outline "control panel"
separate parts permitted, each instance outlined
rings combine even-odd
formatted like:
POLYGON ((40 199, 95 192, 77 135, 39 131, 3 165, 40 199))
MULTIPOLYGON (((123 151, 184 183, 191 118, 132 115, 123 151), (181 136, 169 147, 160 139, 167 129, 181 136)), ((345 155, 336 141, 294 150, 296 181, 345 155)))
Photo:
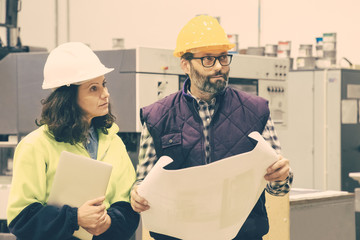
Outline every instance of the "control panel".
POLYGON ((286 58, 268 57, 247 55, 235 54, 232 61, 231 66, 230 77, 236 77, 250 79, 278 80, 285 81, 287 77, 289 71, 290 65, 290 60, 286 58))
POLYGON ((263 97, 269 101, 269 108, 271 113, 271 117, 273 121, 276 125, 282 126, 286 126, 287 122, 287 115, 288 111, 287 106, 287 81, 281 81, 263 80, 259 79, 259 96, 263 97))

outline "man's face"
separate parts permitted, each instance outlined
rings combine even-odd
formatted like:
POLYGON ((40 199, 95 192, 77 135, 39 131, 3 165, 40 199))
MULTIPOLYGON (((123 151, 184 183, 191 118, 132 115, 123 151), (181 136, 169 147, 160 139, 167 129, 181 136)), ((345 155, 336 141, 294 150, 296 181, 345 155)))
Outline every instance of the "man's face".
MULTIPOLYGON (((229 66, 222 66, 217 58, 213 67, 205 68, 202 64, 201 59, 193 59, 189 61, 189 66, 190 70, 188 74, 189 74, 191 80, 192 86, 205 93, 216 94, 224 90, 227 85, 230 68, 229 66)), ((197 58, 209 56, 214 56, 216 57, 228 54, 227 51, 217 50, 219 51, 203 52, 195 53, 193 58, 197 58)))

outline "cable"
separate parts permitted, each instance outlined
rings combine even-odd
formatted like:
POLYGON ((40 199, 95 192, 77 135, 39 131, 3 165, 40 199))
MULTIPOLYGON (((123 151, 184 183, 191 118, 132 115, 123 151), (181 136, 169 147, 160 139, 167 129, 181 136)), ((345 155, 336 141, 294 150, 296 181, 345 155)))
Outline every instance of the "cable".
POLYGON ((340 61, 344 59, 349 65, 351 68, 353 66, 352 62, 350 62, 347 58, 343 57, 342 57, 340 61))

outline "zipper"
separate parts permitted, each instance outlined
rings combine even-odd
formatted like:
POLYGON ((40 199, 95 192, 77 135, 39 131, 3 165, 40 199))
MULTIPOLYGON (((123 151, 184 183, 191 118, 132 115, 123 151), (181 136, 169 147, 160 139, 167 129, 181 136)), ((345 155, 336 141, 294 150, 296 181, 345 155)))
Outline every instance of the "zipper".
POLYGON ((110 144, 107 149, 106 149, 104 153, 99 160, 100 161, 102 161, 105 157, 110 147, 110 144))
POLYGON ((203 153, 204 161, 204 165, 208 164, 206 160, 206 152, 205 137, 203 133, 205 128, 201 118, 199 114, 198 107, 196 103, 195 99, 192 99, 193 110, 194 109, 196 113, 196 116, 193 116, 197 118, 200 123, 202 130, 202 139, 203 153))
MULTIPOLYGON (((212 138, 211 137, 212 133, 211 135, 212 129, 211 131, 211 126, 213 122, 212 119, 209 125, 208 138, 209 136, 209 163, 211 163, 212 155, 212 149, 211 145, 212 147, 211 140, 212 138)), ((214 112, 213 116, 215 114, 214 112)))

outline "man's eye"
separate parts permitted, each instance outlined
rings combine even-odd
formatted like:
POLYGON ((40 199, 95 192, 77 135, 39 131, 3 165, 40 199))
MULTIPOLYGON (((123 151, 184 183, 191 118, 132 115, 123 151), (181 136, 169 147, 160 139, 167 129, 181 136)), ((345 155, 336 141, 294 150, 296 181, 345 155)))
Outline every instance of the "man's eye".
POLYGON ((206 59, 204 60, 209 61, 213 61, 214 57, 210 56, 208 56, 204 58, 206 59))

